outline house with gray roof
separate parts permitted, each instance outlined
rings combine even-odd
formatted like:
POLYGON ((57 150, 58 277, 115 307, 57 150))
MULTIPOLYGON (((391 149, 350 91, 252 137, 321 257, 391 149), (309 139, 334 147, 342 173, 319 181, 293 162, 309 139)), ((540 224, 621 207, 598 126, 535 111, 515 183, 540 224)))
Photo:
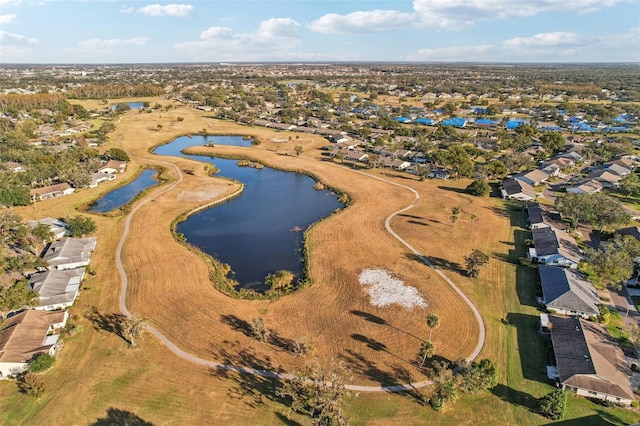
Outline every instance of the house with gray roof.
POLYGON ((501 191, 503 199, 512 199, 522 201, 532 201, 541 196, 533 187, 526 182, 510 178, 502 181, 501 186, 501 191))
POLYGON ((587 318, 598 315, 599 311, 598 306, 600 302, 595 288, 593 284, 576 271, 559 267, 553 266, 540 265, 538 268, 543 295, 542 301, 548 310, 565 315, 578 316, 587 318))
POLYGON ((81 239, 69 238, 51 243, 45 252, 42 258, 49 264, 49 270, 58 270, 71 269, 88 266, 92 251, 95 249, 97 238, 95 237, 81 239))
POLYGON ((538 263, 554 266, 558 266, 572 268, 576 268, 581 259, 581 252, 575 239, 570 236, 567 232, 557 230, 551 227, 545 227, 543 228, 533 229, 532 233, 535 247, 529 248, 528 257, 538 263))
POLYGON ((85 267, 66 270, 51 270, 34 274, 30 278, 28 284, 31 290, 38 293, 40 304, 33 309, 42 310, 50 310, 63 309, 72 306, 78 295, 81 283, 85 273, 85 267))
POLYGON ((547 181, 550 176, 550 174, 545 171, 541 169, 535 169, 521 175, 518 175, 513 178, 524 182, 530 185, 536 186, 541 184, 547 181))
POLYGON ((549 315, 549 328, 555 357, 558 381, 564 390, 576 393, 577 395, 600 399, 609 402, 629 406, 635 398, 630 381, 631 371, 623 352, 602 325, 575 317, 560 317, 549 315))

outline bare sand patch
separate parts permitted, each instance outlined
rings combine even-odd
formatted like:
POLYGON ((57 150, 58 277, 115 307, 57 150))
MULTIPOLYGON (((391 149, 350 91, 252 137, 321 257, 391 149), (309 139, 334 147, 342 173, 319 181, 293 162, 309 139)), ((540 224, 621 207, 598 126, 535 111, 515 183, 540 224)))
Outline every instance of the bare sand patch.
POLYGON ((405 308, 411 310, 415 307, 426 307, 427 304, 419 291, 414 287, 405 285, 403 281, 396 277, 389 271, 382 269, 365 269, 360 273, 359 278, 360 283, 367 286, 367 291, 371 298, 371 305, 377 307, 384 307, 396 304, 405 308))
POLYGON ((202 202, 212 200, 217 198, 225 192, 224 190, 218 189, 216 190, 192 191, 181 191, 177 196, 178 201, 198 202, 202 202))

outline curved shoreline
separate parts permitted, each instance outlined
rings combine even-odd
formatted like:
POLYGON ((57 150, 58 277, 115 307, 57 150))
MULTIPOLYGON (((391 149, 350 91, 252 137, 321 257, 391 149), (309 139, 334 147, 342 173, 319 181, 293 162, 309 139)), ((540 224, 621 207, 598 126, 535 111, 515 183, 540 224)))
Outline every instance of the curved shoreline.
MULTIPOLYGON (((356 170, 351 171, 396 186, 407 189, 414 194, 414 200, 410 205, 390 214, 385 220, 385 230, 413 253, 420 258, 422 262, 431 268, 453 288, 455 292, 459 294, 472 311, 479 326, 480 331, 474 352, 465 359, 470 362, 477 357, 484 345, 486 334, 484 323, 478 310, 468 297, 448 278, 422 254, 396 233, 391 227, 390 222, 393 217, 414 207, 420 200, 420 194, 411 187, 394 182, 356 170)), ((156 160, 160 163, 173 167, 178 175, 178 180, 166 188, 150 197, 143 200, 128 213, 123 232, 116 249, 116 265, 121 278, 121 292, 119 300, 119 310, 127 317, 133 317, 126 305, 126 300, 128 285, 128 277, 122 263, 122 250, 128 236, 132 219, 137 211, 143 206, 157 197, 173 189, 184 180, 184 176, 177 164, 156 160)), ((295 375, 288 373, 281 373, 219 363, 196 356, 181 349, 158 330, 147 324, 143 324, 144 328, 157 338, 176 355, 188 361, 212 368, 248 374, 259 375, 264 377, 291 380, 295 375)), ((409 383, 403 385, 381 386, 369 386, 350 384, 345 385, 346 389, 362 392, 401 392, 423 387, 432 384, 431 379, 419 382, 409 383)))

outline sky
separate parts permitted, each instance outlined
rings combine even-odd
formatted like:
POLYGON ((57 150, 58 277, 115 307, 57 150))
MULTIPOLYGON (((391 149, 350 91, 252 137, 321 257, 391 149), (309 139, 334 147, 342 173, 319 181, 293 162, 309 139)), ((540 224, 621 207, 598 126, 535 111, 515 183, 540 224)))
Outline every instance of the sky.
POLYGON ((498 62, 640 62, 640 0, 295 0, 207 0, 177 2, 98 0, 0 0, 0 64, 22 63, 74 64, 210 62, 324 62, 335 61, 498 62))

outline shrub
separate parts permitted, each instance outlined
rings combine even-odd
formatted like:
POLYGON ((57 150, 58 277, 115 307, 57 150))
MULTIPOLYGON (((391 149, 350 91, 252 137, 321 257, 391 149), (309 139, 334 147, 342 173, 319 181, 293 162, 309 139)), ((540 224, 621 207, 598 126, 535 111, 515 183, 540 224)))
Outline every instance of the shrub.
POLYGON ((19 391, 25 395, 34 397, 38 398, 44 393, 45 389, 44 383, 39 379, 31 372, 26 372, 19 375, 17 379, 17 383, 19 391))
POLYGON ((552 420, 558 420, 563 419, 566 408, 566 403, 567 395, 565 391, 561 389, 554 389, 554 390, 541 398, 538 405, 539 412, 544 416, 552 420))
POLYGON ((52 367, 55 361, 54 357, 48 354, 43 353, 35 356, 32 360, 29 365, 29 371, 34 372, 40 372, 45 371, 52 367))

